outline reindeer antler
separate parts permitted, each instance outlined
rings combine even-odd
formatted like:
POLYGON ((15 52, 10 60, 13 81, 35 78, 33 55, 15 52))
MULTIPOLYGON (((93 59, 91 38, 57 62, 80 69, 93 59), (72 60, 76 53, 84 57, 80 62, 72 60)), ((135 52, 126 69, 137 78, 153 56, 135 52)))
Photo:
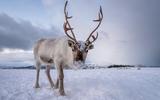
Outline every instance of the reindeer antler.
POLYGON ((64 26, 63 24, 64 28, 65 34, 71 39, 76 42, 77 42, 75 35, 74 36, 73 28, 71 28, 71 26, 68 20, 69 19, 73 18, 71 17, 73 16, 68 16, 68 12, 66 10, 66 6, 67 8, 68 1, 66 1, 64 8, 65 19, 64 26), (71 37, 68 33, 68 31, 71 31, 72 35, 71 37), (73 37, 72 38, 72 36, 73 36, 73 37))
POLYGON ((97 26, 90 34, 86 41, 88 43, 93 43, 98 37, 98 31, 96 37, 92 34, 98 29, 98 28, 101 24, 103 17, 102 7, 100 5, 100 8, 98 16, 99 18, 95 20, 92 21, 97 22, 99 22, 97 26), (90 39, 92 36, 93 40, 91 42, 90 39))

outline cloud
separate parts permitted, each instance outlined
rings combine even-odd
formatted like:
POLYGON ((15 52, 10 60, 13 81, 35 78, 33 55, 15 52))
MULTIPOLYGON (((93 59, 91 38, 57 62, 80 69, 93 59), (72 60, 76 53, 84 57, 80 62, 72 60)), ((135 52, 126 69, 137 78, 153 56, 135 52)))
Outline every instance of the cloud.
POLYGON ((50 36, 54 37, 60 34, 56 34, 58 33, 62 33, 60 31, 53 27, 49 29, 43 29, 39 27, 32 25, 32 23, 28 21, 23 20, 17 21, 15 19, 4 13, 2 13, 1 12, 0 17, 0 48, 1 51, 3 47, 4 48, 19 49, 27 50, 31 49, 34 42, 38 39, 44 37, 50 37, 50 36))
MULTIPOLYGON (((71 25, 74 29, 74 32, 78 40, 85 40, 88 36, 91 31, 95 28, 96 24, 92 22, 92 19, 95 19, 97 15, 99 9, 99 5, 102 5, 104 17, 102 24, 99 29, 99 37, 95 43, 95 49, 89 52, 88 60, 97 63, 103 64, 107 63, 122 64, 137 64, 156 65, 160 65, 160 59, 159 55, 160 47, 159 42, 160 44, 160 32, 159 28, 160 24, 160 15, 159 11, 160 7, 159 5, 160 1, 156 0, 137 0, 131 1, 123 0, 125 1, 109 0, 70 0, 67 8, 69 15, 74 16, 70 21, 71 25)), ((31 15, 31 13, 36 13, 30 10, 28 15, 32 23, 23 20, 17 21, 11 17, 5 14, 0 14, 0 51, 3 51, 3 48, 22 49, 29 50, 32 46, 34 41, 41 37, 54 36, 59 35, 57 34, 57 29, 53 28, 49 29, 40 28, 33 25, 34 21, 35 20, 31 20, 38 17, 31 15)), ((64 22, 64 13, 63 11, 65 0, 41 0, 42 5, 37 5, 44 8, 36 10, 40 13, 39 16, 41 20, 36 21, 35 23, 39 22, 44 23, 48 22, 57 27, 62 31, 64 31, 62 27, 64 22), (44 17, 45 13, 47 13, 47 17, 44 17), (49 18, 46 22, 46 20, 49 16, 49 18)), ((23 9, 22 12, 17 13, 16 18, 18 15, 24 15, 19 17, 23 19, 25 15, 23 9)), ((17 12, 15 9, 11 10, 13 12, 17 12)), ((14 16, 11 12, 9 14, 14 16)), ((8 5, 6 9, 9 9, 8 5)))
POLYGON ((16 67, 20 66, 23 67, 21 66, 33 65, 34 63, 34 58, 32 52, 32 51, 19 50, 17 49, 18 50, 12 49, 5 49, 1 52, 0 53, 0 66, 16 66, 16 67))

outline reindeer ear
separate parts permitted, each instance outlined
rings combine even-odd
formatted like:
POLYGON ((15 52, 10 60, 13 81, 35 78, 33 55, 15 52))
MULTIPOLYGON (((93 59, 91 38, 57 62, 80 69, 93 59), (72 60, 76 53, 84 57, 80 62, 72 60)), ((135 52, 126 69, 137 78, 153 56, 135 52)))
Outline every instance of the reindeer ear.
POLYGON ((68 40, 68 43, 69 47, 73 47, 74 45, 74 41, 70 40, 68 40))
POLYGON ((89 50, 94 48, 94 45, 92 44, 91 43, 88 47, 89 50))

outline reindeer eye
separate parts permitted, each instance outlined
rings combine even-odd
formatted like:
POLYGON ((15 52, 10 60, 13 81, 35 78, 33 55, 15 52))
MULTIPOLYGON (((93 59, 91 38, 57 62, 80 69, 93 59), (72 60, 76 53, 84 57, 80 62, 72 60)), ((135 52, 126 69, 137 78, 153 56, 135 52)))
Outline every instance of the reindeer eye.
POLYGON ((72 49, 72 51, 76 51, 77 47, 75 45, 72 49))
POLYGON ((88 50, 89 49, 85 48, 85 52, 88 52, 88 50))
POLYGON ((75 51, 75 49, 72 49, 72 51, 75 51))
POLYGON ((74 47, 72 50, 73 51, 75 51, 74 47))

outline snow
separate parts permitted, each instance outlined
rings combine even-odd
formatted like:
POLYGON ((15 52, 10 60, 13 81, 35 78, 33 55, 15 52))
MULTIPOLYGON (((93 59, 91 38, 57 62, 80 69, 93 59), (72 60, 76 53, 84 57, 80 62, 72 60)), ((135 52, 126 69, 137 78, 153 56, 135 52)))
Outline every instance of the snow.
MULTIPOLYGON (((120 69, 112 68, 114 69, 110 69, 78 70, 66 70, 64 71, 65 75, 64 83, 65 87, 66 96, 60 96, 57 89, 54 89, 50 88, 47 78, 44 72, 44 70, 41 70, 40 77, 40 84, 41 88, 37 89, 33 88, 33 86, 35 82, 35 70, 7 70, 1 69, 0 72, 0 100, 159 100, 160 96, 160 69, 158 68, 143 68, 140 70, 135 69, 137 68, 125 69, 120 69)), ((52 70, 51 73, 52 77, 55 81, 56 75, 55 70, 52 70)))

